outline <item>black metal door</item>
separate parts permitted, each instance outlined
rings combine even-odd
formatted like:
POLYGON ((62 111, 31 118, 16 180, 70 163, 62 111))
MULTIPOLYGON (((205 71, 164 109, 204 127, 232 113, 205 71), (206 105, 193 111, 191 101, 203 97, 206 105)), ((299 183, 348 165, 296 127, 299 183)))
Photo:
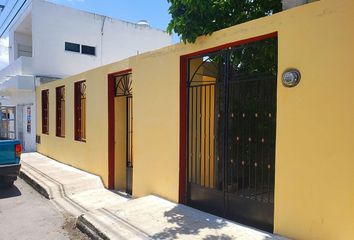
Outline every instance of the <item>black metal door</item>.
POLYGON ((272 232, 273 228, 275 150, 277 53, 277 38, 272 38, 227 49, 197 57, 189 60, 189 76, 187 84, 188 89, 187 140, 188 177, 187 182, 187 204, 193 207, 272 232))
POLYGON ((126 127, 126 150, 125 148, 126 154, 126 187, 125 192, 131 195, 132 194, 133 172, 133 112, 132 89, 132 80, 131 73, 127 74, 116 76, 115 81, 115 97, 125 97, 125 101, 126 107, 125 105, 126 127))

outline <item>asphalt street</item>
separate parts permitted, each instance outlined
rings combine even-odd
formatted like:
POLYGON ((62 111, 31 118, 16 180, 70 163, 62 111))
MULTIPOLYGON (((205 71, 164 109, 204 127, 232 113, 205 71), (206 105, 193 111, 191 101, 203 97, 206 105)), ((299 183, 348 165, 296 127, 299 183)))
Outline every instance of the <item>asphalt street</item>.
POLYGON ((41 239, 72 240, 89 239, 75 228, 75 221, 74 219, 64 215, 47 199, 43 197, 21 179, 18 179, 12 188, 4 188, 0 186, 0 240, 36 240, 41 239))

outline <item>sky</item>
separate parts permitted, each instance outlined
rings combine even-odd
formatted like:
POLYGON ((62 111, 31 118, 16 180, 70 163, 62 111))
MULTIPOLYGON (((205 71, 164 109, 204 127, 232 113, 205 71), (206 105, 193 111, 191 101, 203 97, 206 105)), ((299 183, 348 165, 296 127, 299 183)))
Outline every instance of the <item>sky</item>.
MULTIPOLYGON (((79 9, 86 11, 92 12, 127 21, 136 23, 140 20, 147 20, 152 27, 161 29, 166 30, 168 24, 171 18, 168 12, 169 5, 167 0, 48 0, 48 1, 59 4, 79 9)), ((174 36, 174 42, 179 42, 179 38, 176 36, 174 36)))
POLYGON ((1 38, 0 41, 0 70, 4 68, 4 67, 8 65, 8 53, 9 55, 8 48, 9 42, 8 37, 4 38, 1 38))
MULTIPOLYGON (((107 16, 114 18, 136 23, 140 20, 146 20, 150 23, 151 27, 166 30, 168 24, 171 18, 168 12, 169 5, 167 0, 48 0, 48 1, 62 5, 107 16)), ((0 39, 0 70, 8 64, 8 37, 0 39)), ((174 34, 172 38, 174 43, 180 42, 178 36, 174 34)))

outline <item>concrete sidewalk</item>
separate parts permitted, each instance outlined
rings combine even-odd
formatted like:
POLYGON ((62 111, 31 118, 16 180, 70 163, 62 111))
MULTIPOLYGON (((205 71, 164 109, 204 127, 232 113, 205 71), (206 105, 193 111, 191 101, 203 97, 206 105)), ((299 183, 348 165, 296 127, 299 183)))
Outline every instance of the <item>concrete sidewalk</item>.
POLYGON ((245 239, 249 240, 284 239, 284 238, 254 229, 183 205, 174 203, 155 196, 150 196, 134 199, 115 193, 105 189, 99 177, 58 162, 37 153, 22 154, 22 162, 21 177, 62 210, 78 218, 77 227, 94 239, 245 239))

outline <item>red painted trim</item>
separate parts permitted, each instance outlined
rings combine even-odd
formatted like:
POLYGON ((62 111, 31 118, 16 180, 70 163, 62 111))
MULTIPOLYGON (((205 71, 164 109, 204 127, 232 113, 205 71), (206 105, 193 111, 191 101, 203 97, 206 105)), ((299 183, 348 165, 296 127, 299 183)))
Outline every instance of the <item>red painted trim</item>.
POLYGON ((125 70, 116 72, 108 74, 108 188, 110 189, 114 189, 115 175, 115 122, 114 101, 114 93, 115 89, 114 82, 114 77, 120 75, 132 72, 132 69, 127 69, 125 70))
POLYGON ((132 71, 132 69, 130 68, 128 69, 127 69, 115 72, 109 73, 108 76, 116 76, 123 75, 129 73, 133 72, 132 71))
POLYGON ((180 157, 179 155, 180 160, 179 167, 180 167, 179 174, 179 203, 185 204, 187 199, 187 154, 186 149, 187 139, 187 88, 186 84, 188 71, 188 60, 193 57, 203 55, 208 53, 217 51, 223 49, 240 45, 253 42, 258 41, 269 38, 277 37, 277 32, 267 34, 263 35, 238 41, 225 44, 195 52, 184 55, 180 57, 180 157))
POLYGON ((186 147, 187 127, 186 125, 187 121, 186 116, 187 118, 187 96, 186 94, 187 90, 186 85, 188 61, 187 57, 180 56, 180 61, 180 149, 179 178, 179 203, 186 204, 186 179, 187 181, 186 172, 187 171, 186 164, 186 147))
POLYGON ((60 115, 59 110, 59 104, 60 106, 59 100, 59 96, 60 88, 62 87, 56 87, 55 93, 56 101, 55 107, 56 111, 56 124, 55 122, 56 130, 56 136, 60 135, 60 131, 58 125, 59 127, 59 113, 60 115))
POLYGON ((190 58, 196 56, 201 55, 212 52, 227 48, 236 46, 248 43, 259 41, 265 39, 276 37, 277 37, 277 32, 272 32, 274 33, 271 33, 255 37, 241 40, 238 41, 225 44, 210 48, 195 52, 184 55, 182 56, 185 57, 190 58))
POLYGON ((114 161, 115 163, 114 154, 115 156, 114 147, 115 136, 114 134, 115 130, 114 117, 114 75, 108 75, 108 188, 110 189, 114 189, 114 181, 115 169, 114 161))
POLYGON ((81 112, 81 107, 80 94, 81 96, 80 89, 80 84, 84 82, 86 82, 86 80, 80 80, 82 81, 78 81, 74 82, 74 139, 77 141, 86 142, 86 140, 82 140, 79 133, 81 130, 79 126, 79 114, 81 114, 82 113, 78 111, 79 108, 81 112))
POLYGON ((49 135, 49 91, 47 88, 46 90, 42 90, 41 94, 42 116, 42 134, 46 134, 49 135), (44 107, 46 104, 46 112, 44 111, 44 107), (45 114, 47 119, 45 122, 45 114))
MULTIPOLYGON (((62 131, 61 126, 62 121, 65 121, 65 118, 63 119, 59 110, 59 104, 62 109, 60 98, 61 97, 60 92, 61 94, 61 89, 64 89, 65 92, 65 85, 61 85, 63 86, 56 87, 56 121, 56 136, 59 137, 63 138, 66 137, 62 135, 62 131), (60 121, 59 118, 59 114, 60 116, 60 121)), ((64 101, 64 106, 65 104, 65 99, 64 101)), ((64 107, 65 109, 65 106, 64 107)))
POLYGON ((77 84, 78 83, 74 82, 74 140, 78 139, 77 138, 77 112, 76 114, 77 110, 77 103, 78 105, 77 98, 77 84))

